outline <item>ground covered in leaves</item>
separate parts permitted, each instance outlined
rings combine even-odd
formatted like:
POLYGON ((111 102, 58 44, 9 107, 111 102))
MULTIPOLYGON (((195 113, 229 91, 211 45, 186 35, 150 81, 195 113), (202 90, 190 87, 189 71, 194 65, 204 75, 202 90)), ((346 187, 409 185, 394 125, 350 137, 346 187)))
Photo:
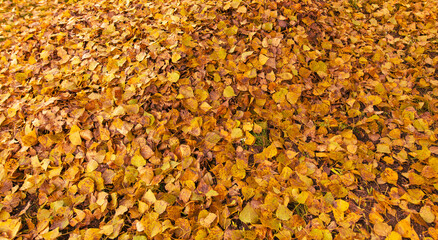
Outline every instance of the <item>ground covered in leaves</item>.
POLYGON ((225 0, 163 0, 37 1, 5 0, 0 5, 0 239, 244 239, 438 239, 438 114, 438 82, 436 70, 438 66, 438 1, 372 0, 305 1, 225 0))

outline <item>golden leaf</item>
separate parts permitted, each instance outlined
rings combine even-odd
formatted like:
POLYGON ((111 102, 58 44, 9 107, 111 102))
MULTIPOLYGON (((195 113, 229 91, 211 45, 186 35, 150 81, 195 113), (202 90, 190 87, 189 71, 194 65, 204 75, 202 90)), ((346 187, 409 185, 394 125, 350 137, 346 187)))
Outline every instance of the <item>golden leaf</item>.
POLYGON ((132 157, 131 162, 132 165, 138 167, 142 167, 146 165, 146 161, 141 155, 137 154, 136 155, 132 157))
POLYGON ((224 48, 220 48, 217 52, 215 52, 218 59, 219 60, 224 60, 226 58, 227 54, 226 50, 224 48))
POLYGON ((347 211, 349 207, 349 203, 341 199, 340 200, 336 200, 335 203, 335 208, 340 211, 343 212, 347 211))
POLYGON ((373 229, 376 234, 380 236, 387 236, 391 233, 392 229, 392 227, 386 223, 382 222, 378 222, 374 225, 373 229))
POLYGON ((70 142, 74 145, 81 145, 82 143, 81 137, 80 134, 81 129, 76 125, 73 125, 70 130, 69 137, 70 142))
POLYGON ((390 168, 386 168, 382 174, 382 179, 386 182, 395 185, 397 185, 398 175, 398 173, 390 168))
POLYGON ((249 203, 248 203, 239 214, 239 218, 242 222, 247 223, 257 223, 257 222, 259 219, 259 217, 257 213, 252 207, 249 203))
POLYGON ((259 63, 262 65, 264 65, 269 59, 270 58, 264 55, 265 54, 260 54, 259 57, 259 63))
POLYGON ((384 153, 389 153, 387 154, 391 153, 390 146, 387 144, 377 144, 377 152, 384 153))
POLYGON ((154 211, 158 213, 159 214, 161 214, 165 212, 168 205, 168 203, 162 200, 157 200, 156 202, 155 200, 154 207, 154 211))
POLYGON ((424 221, 428 223, 432 223, 434 222, 436 217, 430 206, 423 206, 420 210, 420 215, 424 221))
POLYGON ((216 214, 210 212, 204 217, 199 219, 199 221, 200 225, 207 228, 210 227, 211 224, 216 220, 217 216, 216 214))
MULTIPOLYGON (((42 233, 42 237, 46 240, 50 240, 54 239, 53 240, 57 239, 60 235, 59 231, 59 227, 56 228, 43 234, 42 233)), ((93 239, 92 237, 91 239, 93 239)))
POLYGON ((79 194, 85 194, 83 195, 94 192, 94 182, 91 178, 87 177, 83 179, 78 183, 79 194))
POLYGON ((22 141, 23 146, 28 147, 34 146, 34 145, 38 143, 38 138, 36 134, 36 130, 35 129, 25 135, 21 138, 21 143, 22 141))
POLYGON ((271 144, 271 145, 264 149, 263 152, 264 156, 267 158, 272 158, 276 156, 277 154, 277 149, 275 145, 273 144, 271 144))
POLYGON ((19 219, 13 219, 11 218, 6 220, 0 221, 0 233, 2 233, 2 235, 6 236, 10 239, 14 239, 21 228, 21 220, 19 219))
POLYGON ((172 55, 172 59, 171 57, 173 63, 177 63, 180 58, 181 60, 181 55, 178 53, 173 53, 172 55))
POLYGON ((231 138, 234 139, 239 139, 243 137, 243 132, 241 128, 233 128, 231 132, 231 138))
POLYGON ((294 77, 293 76, 291 73, 287 72, 282 72, 284 73, 280 73, 279 76, 282 80, 290 80, 294 77))
POLYGON ((394 231, 390 232, 388 236, 384 239, 387 240, 402 240, 402 236, 397 232, 394 231))
POLYGON ((170 73, 168 73, 167 79, 168 77, 168 81, 174 83, 178 82, 178 81, 180 77, 180 73, 178 71, 174 71, 170 73))
POLYGON ((249 131, 245 131, 245 144, 248 145, 253 145, 256 139, 255 138, 249 131))
POLYGON ((186 188, 183 188, 180 192, 179 197, 184 203, 188 202, 191 196, 192 192, 192 191, 186 188))
POLYGON ((276 212, 276 216, 278 219, 286 221, 290 219, 290 217, 294 214, 285 206, 280 204, 277 209, 276 212))
POLYGON ((150 204, 154 204, 156 202, 156 198, 153 192, 149 189, 143 196, 142 199, 148 203, 150 204))
POLYGON ((403 219, 397 223, 395 227, 395 231, 399 233, 402 237, 407 238, 414 240, 419 240, 419 238, 417 234, 413 228, 411 226, 411 219, 410 221, 411 216, 409 215, 404 219, 403 219))
POLYGON ((227 88, 226 86, 223 92, 223 96, 227 98, 231 98, 232 97, 237 96, 234 91, 234 90, 231 86, 227 86, 227 88))
POLYGON ((242 61, 245 62, 249 56, 250 56, 255 52, 251 51, 246 51, 248 52, 243 52, 241 56, 242 61))

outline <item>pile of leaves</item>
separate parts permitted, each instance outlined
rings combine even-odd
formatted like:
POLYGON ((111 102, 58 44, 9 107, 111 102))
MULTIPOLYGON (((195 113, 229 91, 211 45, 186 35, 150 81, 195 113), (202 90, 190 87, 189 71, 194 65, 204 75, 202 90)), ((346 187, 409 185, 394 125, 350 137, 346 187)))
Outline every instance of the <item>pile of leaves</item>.
POLYGON ((0 5, 0 231, 2 239, 322 239, 438 239, 438 82, 436 70, 438 66, 438 1, 396 0, 179 0, 135 0, 39 1, 5 0, 0 5))

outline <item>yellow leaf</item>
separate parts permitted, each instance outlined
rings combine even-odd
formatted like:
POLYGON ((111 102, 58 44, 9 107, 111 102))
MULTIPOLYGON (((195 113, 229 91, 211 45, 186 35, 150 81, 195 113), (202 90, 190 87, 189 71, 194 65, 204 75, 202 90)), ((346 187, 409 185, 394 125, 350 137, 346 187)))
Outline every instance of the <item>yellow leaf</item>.
POLYGON ((173 83, 179 82, 178 81, 180 77, 180 73, 178 71, 174 71, 168 74, 168 80, 173 83))
POLYGON ((70 130, 69 137, 70 142, 74 145, 81 145, 82 143, 81 137, 80 134, 81 129, 76 125, 73 125, 70 130))
POLYGON ((377 144, 377 152, 384 153, 389 153, 387 154, 391 153, 391 152, 390 148, 388 144, 377 144))
POLYGON ((42 237, 46 240, 50 240, 54 239, 53 240, 57 239, 60 235, 59 231, 59 227, 56 228, 51 231, 47 232, 43 234, 42 233, 42 237))
POLYGON ((28 77, 26 73, 16 73, 15 76, 16 81, 21 83, 25 83, 24 82, 27 78, 28 77))
POLYGON ((276 80, 276 77, 274 72, 272 71, 266 74, 266 79, 272 82, 276 80))
POLYGON ((386 182, 395 185, 397 185, 398 175, 398 173, 390 168, 386 168, 382 174, 382 179, 386 182))
POLYGON ((287 72, 282 72, 284 73, 280 73, 279 76, 282 80, 290 80, 294 77, 293 76, 291 73, 287 72))
POLYGON ((248 203, 239 214, 239 218, 242 222, 247 223, 255 223, 258 221, 259 217, 256 211, 252 208, 250 204, 248 203))
POLYGON ((304 191, 302 192, 297 196, 295 200, 299 203, 302 204, 304 204, 306 201, 309 195, 309 192, 308 191, 304 191))
POLYGON ((196 45, 193 41, 193 39, 190 35, 186 34, 184 34, 182 38, 182 44, 187 47, 194 47, 196 45))
POLYGON ((245 144, 248 145, 253 145, 255 141, 255 137, 248 131, 246 131, 245 134, 245 144))
POLYGON ((91 71, 95 70, 96 68, 99 64, 100 63, 94 60, 92 60, 89 65, 89 68, 87 68, 91 71))
POLYGON ((336 200, 335 203, 336 209, 343 212, 347 211, 349 207, 349 203, 345 201, 340 199, 341 200, 336 200))
POLYGON ((180 145, 179 149, 181 153, 181 155, 183 158, 187 157, 191 155, 191 151, 190 146, 183 144, 181 145, 180 145))
POLYGON ((223 92, 223 96, 227 98, 231 98, 232 97, 237 96, 234 91, 232 87, 231 86, 227 86, 227 88, 226 86, 223 92))
POLYGON ((421 119, 418 119, 414 120, 413 125, 417 130, 421 132, 425 132, 425 131, 429 130, 429 125, 426 120, 419 118, 421 119))
POLYGON ((234 178, 241 179, 245 178, 246 174, 246 170, 243 168, 239 168, 236 164, 231 167, 231 174, 234 178))
POLYGON ((397 232, 393 231, 384 239, 387 240, 402 240, 402 236, 397 232))
POLYGON ((281 88, 280 90, 276 92, 272 95, 272 99, 277 103, 281 103, 285 101, 286 97, 287 93, 288 95, 288 90, 285 88, 281 88))
POLYGON ((125 112, 130 115, 134 115, 138 113, 140 109, 140 108, 138 104, 131 104, 127 105, 124 105, 123 107, 125 112))
POLYGON ((206 217, 200 218, 199 223, 202 226, 207 228, 210 227, 210 226, 214 221, 217 217, 217 215, 213 213, 209 212, 206 217))
POLYGON ((203 89, 198 89, 200 88, 196 89, 195 88, 194 94, 195 98, 200 102, 204 101, 205 100, 209 97, 209 92, 203 89))
POLYGON ((29 57, 28 62, 31 66, 32 65, 36 63, 37 61, 33 55, 29 57))
POLYGON ((112 23, 111 25, 108 25, 102 32, 103 35, 110 35, 116 31, 115 27, 112 23))
POLYGON ((102 233, 99 232, 102 231, 98 228, 89 228, 85 231, 84 238, 85 239, 93 240, 97 240, 101 239, 102 233))
POLYGON ((241 2, 241 0, 232 0, 231 5, 231 7, 236 8, 234 9, 238 8, 241 2))
POLYGON ((425 146, 423 146, 421 150, 414 151, 417 153, 416 158, 418 158, 418 159, 423 161, 424 160, 428 159, 431 155, 431 151, 425 146))
POLYGON ((277 209, 276 212, 276 216, 278 219, 286 221, 290 219, 290 217, 294 214, 285 206, 280 204, 277 209))
POLYGON ((238 13, 246 13, 247 12, 247 8, 244 6, 240 6, 237 10, 238 13))
POLYGON ((315 72, 320 76, 322 77, 326 75, 327 70, 327 66, 324 62, 320 61, 316 62, 317 61, 311 61, 309 65, 310 69, 315 72))
POLYGON ((420 210, 420 215, 423 219, 424 221, 428 223, 432 223, 434 222, 436 217, 432 210, 430 206, 423 206, 420 210))
POLYGON ((237 26, 233 26, 229 28, 226 28, 224 31, 224 32, 227 36, 231 36, 236 34, 238 32, 238 28, 237 26))
POLYGON ((192 191, 186 188, 184 188, 180 191, 179 198, 185 203, 187 203, 189 201, 192 194, 192 191))
POLYGON ((425 182, 426 181, 423 176, 420 175, 415 173, 416 172, 409 172, 408 175, 409 181, 411 185, 423 185, 425 182))
POLYGON ((118 67, 122 67, 126 61, 126 57, 122 57, 121 59, 117 60, 116 66, 117 65, 118 67))
POLYGON ((374 225, 373 229, 376 234, 380 236, 387 236, 391 233, 392 229, 392 227, 386 223, 382 222, 378 222, 374 225))
POLYGON ((146 56, 146 52, 140 52, 137 56, 136 54, 136 59, 139 63, 140 62, 144 60, 146 56))
POLYGON ((330 50, 332 47, 332 43, 329 41, 323 41, 321 44, 321 46, 325 49, 330 50))
POLYGON ((25 135, 21 138, 22 145, 26 147, 30 147, 38 143, 38 140, 35 128, 34 130, 25 135))
POLYGON ((71 64, 75 65, 81 63, 81 59, 77 56, 74 56, 71 60, 71 64))
POLYGON ((156 202, 156 198, 153 192, 149 189, 143 196, 142 199, 148 203, 150 204, 154 204, 156 202))
POLYGON ((181 55, 178 53, 173 53, 172 58, 172 62, 174 63, 178 62, 179 59, 181 59, 181 55))
POLYGON ((349 153, 355 154, 357 151, 357 145, 352 144, 348 144, 350 145, 347 145, 347 149, 349 153))
POLYGON ((277 155, 277 149, 275 145, 273 144, 272 144, 263 150, 263 154, 264 154, 266 158, 271 158, 277 155))
POLYGON ((225 49, 224 48, 220 48, 217 52, 218 53, 216 53, 219 60, 224 60, 226 58, 227 54, 225 49))
POLYGON ((293 85, 289 91, 287 92, 286 97, 287 101, 291 104, 293 104, 297 103, 298 100, 301 95, 302 89, 300 85, 293 85))
POLYGON ((40 53, 40 58, 44 60, 48 60, 46 59, 48 58, 50 54, 49 51, 45 50, 44 50, 40 53))
POLYGON ((109 235, 113 233, 114 229, 113 225, 109 224, 105 225, 100 228, 99 234, 109 235))
POLYGON ((88 173, 94 171, 99 165, 99 163, 92 159, 92 160, 89 161, 86 168, 86 172, 88 173))
POLYGON ((9 238, 7 239, 15 239, 16 236, 21 227, 21 219, 8 219, 4 221, 0 221, 0 232, 2 236, 5 236, 9 238))
POLYGON ((373 95, 369 96, 368 95, 367 99, 369 102, 369 103, 373 105, 377 105, 381 103, 382 101, 382 100, 379 96, 373 95))
POLYGON ((434 157, 432 157, 428 159, 428 163, 431 168, 436 172, 438 172, 438 158, 434 157))
POLYGON ((253 51, 246 51, 248 52, 243 52, 241 56, 242 61, 245 62, 249 56, 251 56, 253 53, 253 51))
POLYGON ((214 132, 210 132, 206 134, 205 139, 205 143, 207 146, 207 148, 211 148, 215 146, 221 139, 222 137, 218 134, 214 132))
POLYGON ((132 165, 138 167, 142 167, 146 165, 146 160, 140 155, 138 154, 133 157, 132 156, 131 163, 132 165))
POLYGON ((259 61, 261 65, 264 65, 269 59, 270 58, 264 55, 265 54, 260 54, 259 57, 259 61))
POLYGON ((158 213, 159 214, 161 214, 165 212, 168 205, 168 203, 162 200, 157 200, 156 202, 155 200, 154 207, 154 211, 158 213))
POLYGON ((199 105, 198 101, 194 98, 187 98, 183 100, 183 102, 184 106, 190 110, 190 111, 195 112, 196 112, 199 106, 199 105))
POLYGON ((78 185, 79 193, 84 195, 90 193, 94 192, 94 182, 91 178, 87 177, 83 179, 78 183, 78 185))
POLYGON ((243 137, 243 133, 242 129, 238 128, 234 128, 233 130, 232 128, 231 137, 233 139, 239 139, 243 137))
POLYGON ((302 67, 299 69, 299 75, 304 78, 308 78, 311 74, 311 71, 309 69, 302 67))
POLYGON ((207 112, 212 108, 207 102, 203 102, 199 107, 202 111, 207 112))
POLYGON ((398 222, 395 227, 395 231, 399 233, 400 233, 401 236, 405 238, 409 238, 413 240, 419 240, 419 238, 417 234, 411 226, 410 216, 409 214, 406 218, 398 222))

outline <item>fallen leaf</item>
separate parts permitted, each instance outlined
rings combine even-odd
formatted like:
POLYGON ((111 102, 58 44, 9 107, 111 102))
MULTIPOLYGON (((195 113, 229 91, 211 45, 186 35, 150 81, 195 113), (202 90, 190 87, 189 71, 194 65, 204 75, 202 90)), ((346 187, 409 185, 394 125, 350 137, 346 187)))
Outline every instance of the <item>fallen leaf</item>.
POLYGON ((257 223, 257 222, 259 219, 259 217, 256 211, 252 208, 250 204, 247 204, 242 210, 239 215, 239 219, 243 222, 246 223, 257 223))

